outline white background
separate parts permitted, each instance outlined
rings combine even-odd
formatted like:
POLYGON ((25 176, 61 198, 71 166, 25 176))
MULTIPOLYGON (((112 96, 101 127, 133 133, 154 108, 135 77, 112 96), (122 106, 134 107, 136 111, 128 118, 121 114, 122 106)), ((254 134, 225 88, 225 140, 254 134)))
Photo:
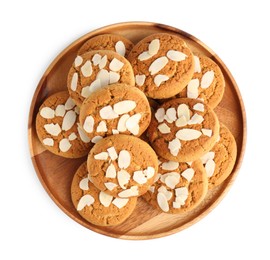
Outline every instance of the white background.
POLYGON ((102 259, 235 259, 270 259, 269 247, 270 218, 269 209, 270 191, 269 150, 269 93, 270 45, 269 34, 270 14, 265 1, 226 1, 161 1, 119 1, 115 0, 105 1, 29 1, 1 1, 0 8, 0 54, 1 121, 0 131, 1 157, 0 201, 0 236, 1 242, 0 259, 92 259, 97 255, 102 259), (63 213, 47 195, 37 178, 30 159, 27 136, 27 123, 30 104, 35 89, 44 71, 58 53, 73 41, 88 32, 99 27, 123 21, 149 21, 162 23, 177 27, 197 37, 214 50, 230 69, 238 84, 246 106, 248 122, 247 148, 242 168, 231 190, 215 210, 198 223, 179 233, 164 238, 146 241, 127 241, 110 238, 95 233, 79 225, 63 213))

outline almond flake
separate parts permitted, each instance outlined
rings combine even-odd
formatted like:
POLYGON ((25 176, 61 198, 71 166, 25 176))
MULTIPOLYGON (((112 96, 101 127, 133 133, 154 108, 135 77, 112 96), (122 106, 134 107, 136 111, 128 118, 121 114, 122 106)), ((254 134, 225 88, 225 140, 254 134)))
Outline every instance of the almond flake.
POLYGON ((167 212, 169 211, 169 206, 166 198, 164 194, 159 192, 157 195, 157 200, 158 204, 162 211, 167 212))
POLYGON ((129 167, 131 161, 131 157, 129 152, 126 150, 121 150, 118 157, 118 165, 120 169, 125 169, 129 167))
POLYGON ((174 120, 175 122, 177 118, 176 115, 176 109, 174 108, 169 108, 168 110, 167 108, 166 115, 169 120, 174 122, 174 120))
POLYGON ((200 115, 196 113, 192 116, 192 117, 188 122, 189 125, 200 124, 204 121, 204 118, 200 115))
POLYGON ((188 196, 188 189, 185 187, 181 187, 176 189, 175 190, 175 196, 177 197, 181 197, 186 199, 188 196))
POLYGON ((167 134, 171 132, 169 125, 168 127, 166 123, 163 123, 158 126, 158 130, 163 134, 167 134))
POLYGON ((126 48, 123 42, 122 41, 118 41, 115 45, 115 49, 117 53, 123 56, 125 56, 126 50, 126 48))
POLYGON ((79 186, 81 190, 85 190, 85 191, 89 190, 89 188, 88 184, 89 180, 87 176, 86 178, 84 178, 80 181, 79 186))
POLYGON ((173 208, 176 208, 177 209, 181 207, 181 203, 177 202, 173 202, 173 208))
POLYGON ((165 120, 169 123, 173 123, 173 119, 172 121, 165 113, 164 120, 165 120))
POLYGON ((96 143, 102 139, 104 138, 101 136, 94 136, 91 140, 92 143, 96 143))
POLYGON ((181 127, 186 126, 188 122, 185 116, 181 116, 176 120, 175 124, 177 127, 181 127))
POLYGON ((156 111, 155 116, 155 117, 159 123, 163 122, 164 120, 165 113, 165 109, 164 108, 160 108, 156 111))
POLYGON ((66 152, 70 149, 71 145, 71 144, 68 139, 65 138, 63 139, 59 142, 59 148, 62 152, 66 152))
POLYGON ((74 133, 71 133, 68 137, 69 140, 72 141, 76 139, 77 137, 78 136, 74 133))
POLYGON ((127 130, 126 125, 126 121, 131 117, 127 114, 125 114, 121 116, 118 122, 117 129, 119 132, 125 132, 127 130))
POLYGON ((212 177, 215 171, 215 163, 213 159, 209 159, 206 163, 205 165, 205 169, 208 177, 212 177))
POLYGON ((126 122, 126 127, 133 135, 137 135, 139 132, 139 122, 141 118, 141 114, 139 113, 132 115, 126 122))
POLYGON ((115 112, 112 107, 113 106, 109 105, 104 107, 100 110, 100 112, 99 113, 101 118, 104 119, 114 119, 119 117, 120 116, 116 113, 115 112))
POLYGON ((115 129, 112 129, 112 134, 115 135, 115 134, 119 134, 119 131, 115 129))
POLYGON ((138 86, 143 86, 144 82, 145 82, 146 76, 144 75, 136 75, 135 77, 135 81, 138 86))
POLYGON ((123 100, 125 101, 121 101, 114 104, 113 108, 116 113, 120 115, 127 113, 131 111, 136 108, 136 102, 132 100, 123 100))
POLYGON ((152 178, 155 174, 155 169, 153 167, 149 166, 148 165, 147 169, 146 169, 143 171, 147 179, 148 179, 152 178))
POLYGON ((107 182, 103 184, 105 185, 105 186, 108 190, 112 191, 115 187, 119 186, 116 184, 111 182, 107 182))
POLYGON ((73 109, 75 106, 75 104, 73 100, 69 97, 66 102, 65 105, 65 109, 68 110, 73 109))
POLYGON ((105 193, 106 192, 101 191, 99 194, 99 200, 101 204, 105 207, 109 207, 113 199, 113 196, 110 195, 105 193))
POLYGON ((77 210, 80 211, 87 205, 88 206, 92 205, 93 204, 95 200, 91 195, 87 194, 88 195, 85 195, 82 197, 81 198, 79 201, 78 205, 77 206, 77 210))
POLYGON ((116 169, 114 165, 114 164, 111 163, 108 167, 106 171, 106 173, 105 177, 108 178, 116 178, 116 169))
POLYGON ((187 97, 190 98, 197 98, 199 95, 198 89, 199 85, 199 80, 197 79, 192 79, 189 83, 187 87, 187 97))
POLYGON ((194 170, 191 168, 189 168, 187 169, 181 173, 181 177, 182 176, 189 182, 190 182, 194 175, 194 170))
POLYGON ((200 60, 198 56, 194 56, 194 60, 195 64, 194 73, 201 73, 201 71, 200 60))
POLYGON ((201 130, 203 134, 209 137, 213 136, 212 135, 212 130, 210 129, 202 128, 201 130))
POLYGON ((107 151, 111 159, 112 160, 116 160, 118 157, 117 153, 114 147, 111 147, 107 149, 107 151))
POLYGON ((119 209, 123 208, 128 202, 129 200, 130 199, 116 198, 112 201, 112 205, 113 204, 119 209))
POLYGON ((107 132, 107 128, 106 123, 105 121, 101 121, 97 127, 96 131, 99 132, 107 132))
POLYGON ((78 82, 78 73, 74 73, 71 80, 71 89, 72 91, 76 91, 78 82))
POLYGON ((92 64, 90 60, 87 60, 83 66, 81 67, 81 71, 84 77, 89 77, 91 76, 93 71, 92 68, 92 64))
POLYGON ((180 179, 180 174, 174 173, 176 174, 170 175, 168 175, 165 179, 165 183, 169 188, 174 189, 177 184, 179 183, 180 179))
POLYGON ((118 82, 120 78, 120 74, 116 72, 110 71, 109 74, 109 84, 117 83, 118 82))
POLYGON ((74 109, 75 112, 78 116, 80 113, 80 109, 77 105, 74 109))
POLYGON ((65 115, 66 109, 65 111, 65 106, 63 105, 58 105, 55 110, 55 116, 59 116, 62 117, 65 115))
POLYGON ((44 145, 49 146, 53 146, 54 144, 54 140, 51 138, 44 138, 46 139, 42 139, 44 140, 42 141, 44 145))
POLYGON ((150 186, 148 190, 152 193, 156 192, 155 191, 155 186, 150 186))
POLYGON ((199 131, 198 130, 185 128, 186 129, 182 129, 177 132, 176 135, 177 138, 184 141, 189 141, 197 139, 201 136, 202 133, 199 131))
POLYGON ((90 94, 91 93, 92 93, 97 90, 101 88, 102 87, 101 83, 101 79, 99 78, 98 78, 92 82, 89 87, 90 94))
POLYGON ((101 153, 94 155, 94 159, 99 160, 107 160, 108 158, 108 152, 101 152, 101 153))
POLYGON ((117 174, 117 179, 119 184, 122 189, 126 189, 126 186, 125 185, 129 183, 130 178, 130 174, 125 170, 121 169, 123 170, 118 171, 117 174))
POLYGON ((148 51, 146 51, 142 53, 138 56, 138 59, 141 61, 147 60, 153 56, 151 55, 150 55, 148 51))
POLYGON ((60 134, 61 130, 61 129, 58 123, 54 124, 53 123, 49 124, 45 124, 44 127, 47 133, 51 134, 53 136, 58 136, 60 134))
POLYGON ((158 58, 153 62, 152 63, 149 68, 149 71, 151 75, 153 75, 157 73, 161 70, 166 66, 168 62, 168 58, 164 56, 159 58, 158 58))
POLYGON ((95 66, 99 64, 101 60, 101 58, 102 58, 100 54, 95 54, 92 59, 93 65, 95 66))
POLYGON ((138 196, 139 192, 138 194, 138 188, 137 186, 133 186, 129 189, 127 189, 118 193, 118 196, 122 198, 126 198, 134 196, 138 196))
POLYGON ((209 160, 213 160, 215 156, 215 152, 211 151, 209 152, 208 152, 205 154, 200 158, 202 163, 203 164, 207 164, 205 163, 209 160))
POLYGON ((216 142, 219 142, 220 140, 220 135, 218 135, 216 139, 216 142))
POLYGON ((182 116, 184 116, 187 121, 190 119, 190 112, 189 107, 185 104, 180 104, 177 109, 177 115, 179 119, 182 116))
POLYGON ((180 141, 176 138, 174 139, 173 140, 169 142, 168 148, 170 151, 170 152, 173 156, 177 156, 179 152, 180 148, 181 150, 181 145, 180 141))
POLYGON ((124 65, 125 64, 116 58, 115 58, 110 62, 109 69, 116 72, 117 72, 122 69, 122 68, 124 65))
POLYGON ((87 133, 91 133, 93 132, 94 124, 94 118, 90 115, 91 116, 87 116, 84 122, 83 128, 87 133))
POLYGON ((169 79, 170 78, 166 75, 158 74, 160 75, 156 75, 154 79, 154 84, 158 87, 163 83, 169 79))
POLYGON ((163 193, 165 196, 167 201, 169 201, 172 197, 173 193, 172 195, 172 192, 168 191, 166 187, 165 186, 161 186, 158 190, 158 192, 163 193))
POLYGON ((101 59, 99 63, 99 68, 100 70, 104 68, 106 66, 107 62, 107 55, 104 55, 101 59))
POLYGON ((75 112, 73 110, 69 110, 71 111, 68 111, 65 115, 63 119, 62 128, 62 130, 67 131, 72 128, 75 123, 77 117, 75 112))
POLYGON ((49 107, 43 107, 40 112, 40 114, 43 118, 47 119, 51 119, 54 118, 55 114, 55 111, 49 107))
POLYGON ((83 61, 83 58, 81 56, 77 56, 74 61, 75 68, 76 67, 77 67, 81 65, 83 61))
POLYGON ((194 105, 193 108, 193 109, 197 111, 204 112, 204 104, 200 103, 198 103, 194 105))
POLYGON ((159 172, 155 177, 154 179, 154 183, 158 181, 160 179, 161 175, 159 172))
POLYGON ((201 88, 205 89, 209 87, 212 83, 214 79, 214 71, 210 70, 212 71, 208 71, 202 76, 201 83, 201 88))
POLYGON ((139 184, 143 184, 147 182, 147 179, 144 174, 143 171, 139 170, 141 171, 135 171, 133 174, 133 180, 137 182, 139 184))
POLYGON ((83 130, 79 123, 77 123, 77 128, 80 138, 84 143, 88 143, 90 142, 90 138, 86 135, 85 131, 83 130))
POLYGON ((168 51, 166 55, 167 55, 167 56, 170 60, 178 62, 182 61, 186 59, 187 55, 179 51, 171 50, 169 51, 168 51))
POLYGON ((81 92, 81 96, 85 98, 88 98, 92 92, 92 89, 90 89, 90 86, 86 86, 82 88, 81 92))
POLYGON ((109 77, 109 72, 107 70, 103 69, 101 69, 98 73, 96 78, 101 80, 100 81, 101 86, 107 86, 109 83, 110 75, 109 77))
POLYGON ((148 47, 148 53, 152 56, 156 55, 158 53, 160 46, 160 41, 159 39, 156 39, 152 40, 148 47))
POLYGON ((179 166, 179 162, 169 161, 167 162, 163 162, 161 166, 162 169, 165 170, 171 171, 172 170, 176 170, 179 166))

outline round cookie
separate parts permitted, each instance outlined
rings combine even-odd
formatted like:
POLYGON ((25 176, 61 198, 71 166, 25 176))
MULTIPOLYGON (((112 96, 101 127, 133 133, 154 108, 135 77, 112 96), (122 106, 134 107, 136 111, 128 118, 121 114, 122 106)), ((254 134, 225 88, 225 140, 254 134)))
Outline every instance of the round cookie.
POLYGON ((208 182, 209 190, 220 184, 230 175, 233 169, 236 160, 237 152, 237 146, 234 137, 227 127, 221 124, 220 128, 220 132, 218 140, 210 152, 206 153, 201 159, 206 171, 208 178, 208 182))
POLYGON ((68 74, 67 81, 67 86, 71 97, 78 106, 80 107, 83 102, 85 98, 89 97, 94 91, 110 84, 117 83, 125 83, 134 86, 135 82, 134 77, 133 70, 129 62, 123 57, 117 53, 107 50, 101 50, 97 51, 91 51, 84 54, 76 57, 74 62, 68 74))
POLYGON ((40 107, 36 119, 36 126, 37 136, 46 149, 55 154, 68 158, 77 158, 85 156, 89 152, 91 145, 90 139, 87 136, 82 128, 79 124, 79 109, 69 96, 68 91, 63 91, 54 94, 47 98, 40 107))
POLYGON ((87 164, 85 161, 78 169, 74 175, 71 187, 71 196, 73 204, 77 210, 80 215, 89 222, 96 225, 103 226, 110 226, 117 225, 121 223, 127 219, 131 214, 136 206, 137 198, 121 199, 123 198, 115 198, 97 189, 88 179, 87 164))
POLYGON ((136 84, 135 86, 142 90, 147 96, 156 99, 162 99, 171 97, 179 93, 188 83, 192 78, 194 71, 194 62, 193 55, 191 51, 183 40, 177 36, 160 32, 159 34, 153 34, 143 39, 138 43, 134 47, 128 55, 128 59, 133 67, 136 84))
POLYGON ((151 112, 148 100, 147 99, 143 92, 136 88, 125 84, 113 84, 96 91, 90 95, 87 99, 85 99, 81 107, 80 114, 80 122, 89 138, 95 143, 104 137, 114 134, 131 134, 139 137, 147 128, 151 119, 151 112))
POLYGON ((109 50, 114 51, 121 55, 125 57, 127 57, 128 54, 133 47, 134 46, 132 42, 126 38, 120 35, 112 34, 102 34, 104 35, 99 35, 92 38, 91 38, 85 42, 79 50, 77 55, 81 55, 92 50, 109 50))
POLYGON ((206 195, 208 187, 208 183, 205 170, 200 160, 195 161, 191 163, 183 163, 168 161, 162 158, 159 158, 159 168, 157 177, 154 184, 149 189, 149 191, 142 196, 146 201, 155 207, 158 208, 164 212, 171 213, 181 213, 189 211, 195 208, 203 200, 206 195))
POLYGON ((157 157, 154 151, 147 143, 136 137, 125 135, 113 135, 99 141, 91 150, 88 156, 87 165, 90 178, 94 185, 99 189, 115 197, 125 198, 139 196, 145 193, 152 184, 157 173, 158 165, 157 157))
POLYGON ((181 99, 172 99, 164 103, 157 109, 152 118, 148 131, 149 140, 157 154, 168 160, 183 162, 195 161, 208 151, 213 147, 218 136, 219 130, 219 124, 217 116, 212 109, 198 100, 185 98, 181 99))
POLYGON ((214 108, 219 104, 222 99, 224 92, 225 86, 225 82, 224 77, 218 65, 211 59, 205 56, 201 55, 196 55, 198 56, 194 56, 195 64, 195 69, 194 74, 192 80, 188 83, 187 87, 182 90, 176 97, 182 97, 195 98, 201 100, 212 108, 214 108))

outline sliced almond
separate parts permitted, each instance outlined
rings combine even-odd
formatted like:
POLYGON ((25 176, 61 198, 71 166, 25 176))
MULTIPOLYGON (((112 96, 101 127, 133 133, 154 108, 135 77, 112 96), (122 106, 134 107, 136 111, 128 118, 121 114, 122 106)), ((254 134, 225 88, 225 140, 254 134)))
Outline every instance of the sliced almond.
POLYGON ((200 124, 204 121, 204 118, 200 115, 196 113, 192 116, 192 117, 188 122, 189 125, 200 124))
POLYGON ((192 79, 189 83, 187 87, 187 97, 190 98, 198 98, 199 94, 198 88, 199 86, 199 80, 197 79, 192 79))
POLYGON ((130 175, 127 171, 122 169, 123 170, 118 171, 117 174, 117 178, 119 185, 122 189, 126 189, 128 187, 124 186, 128 184, 130 179, 130 175))
POLYGON ((121 70, 124 65, 125 64, 116 58, 115 58, 110 62, 109 69, 115 72, 117 72, 121 70))
POLYGON ((176 188, 175 191, 175 196, 178 197, 187 198, 188 196, 188 191, 187 187, 179 187, 181 188, 176 188))
POLYGON ((182 116, 184 116, 188 122, 189 118, 190 120, 190 112, 189 107, 185 104, 180 104, 177 109, 177 115, 179 119, 182 116))
POLYGON ((95 66, 99 64, 101 60, 101 58, 102 58, 100 54, 95 54, 92 58, 93 65, 95 66))
POLYGON ((118 82, 120 78, 120 74, 116 72, 110 71, 109 74, 109 84, 117 83, 118 82))
POLYGON ((85 77, 89 77, 91 76, 93 71, 92 68, 92 64, 90 60, 87 60, 83 66, 81 68, 82 75, 85 77))
POLYGON ((161 169, 169 171, 174 170, 176 170, 179 166, 179 162, 169 161, 167 162, 163 162, 161 165, 161 169))
POLYGON ((77 128, 80 138, 84 143, 88 143, 90 142, 90 138, 86 135, 85 131, 83 130, 79 123, 77 123, 77 128))
POLYGON ((201 88, 205 89, 209 87, 212 83, 214 79, 214 71, 210 70, 212 71, 208 71, 202 76, 201 83, 201 88))
POLYGON ((108 158, 108 152, 101 152, 101 153, 94 155, 94 159, 99 160, 107 160, 108 158))
POLYGON ((118 165, 120 169, 125 169, 129 167, 131 161, 131 157, 129 152, 126 150, 121 150, 118 157, 118 165))
POLYGON ((160 46, 160 41, 159 39, 156 39, 152 40, 148 47, 148 53, 153 56, 157 54, 159 50, 160 46))
POLYGON ((141 114, 139 113, 132 115, 126 122, 126 127, 133 135, 137 135, 139 132, 139 122, 141 118, 141 114))
POLYGON ((119 134, 119 131, 115 129, 112 129, 112 134, 115 135, 115 134, 119 134))
POLYGON ((175 172, 176 173, 167 176, 164 181, 165 181, 165 183, 169 188, 174 189, 177 184, 179 183, 180 179, 180 174, 179 174, 175 172))
POLYGON ((177 118, 176 115, 176 109, 174 108, 168 108, 166 112, 166 115, 168 119, 174 122, 174 120, 175 122, 177 118))
POLYGON ((147 182, 147 179, 144 174, 143 171, 139 170, 141 171, 135 171, 133 174, 133 180, 137 182, 139 184, 143 184, 147 182))
POLYGON ((119 132, 125 132, 127 130, 126 125, 126 121, 131 117, 127 114, 125 114, 121 116, 118 122, 117 129, 119 132))
POLYGON ((201 73, 201 71, 200 60, 198 56, 194 56, 194 60, 195 64, 194 73, 201 73))
POLYGON ((160 108, 156 111, 155 116, 155 117, 159 123, 163 122, 164 120, 165 113, 165 109, 164 108, 160 108))
POLYGON ((188 122, 185 116, 181 115, 183 116, 181 116, 175 121, 175 125, 178 127, 182 127, 187 125, 188 122))
POLYGON ((161 175, 159 172, 155 177, 154 179, 154 183, 158 181, 160 179, 161 175))
POLYGON ((104 55, 101 59, 98 65, 99 65, 99 69, 101 70, 102 69, 106 66, 107 62, 107 55, 104 55))
POLYGON ((111 191, 118 186, 118 185, 112 182, 108 182, 104 183, 105 187, 109 190, 111 191))
POLYGON ((179 209, 181 207, 181 203, 177 202, 173 202, 173 208, 179 209))
POLYGON ((54 144, 54 140, 51 138, 44 138, 46 139, 42 139, 44 140, 42 141, 44 145, 49 146, 53 146, 54 144))
POLYGON ((181 173, 181 177, 182 175, 189 183, 193 177, 195 172, 194 171, 192 168, 189 168, 185 170, 181 173))
POLYGON ((84 122, 83 129, 88 133, 92 133, 94 128, 94 118, 90 115, 91 116, 87 116, 84 122))
POLYGON ((204 104, 200 103, 198 103, 194 105, 193 108, 193 109, 197 111, 204 112, 204 104))
POLYGON ((113 196, 110 195, 102 191, 99 194, 99 200, 101 204, 105 207, 109 207, 113 199, 113 196))
POLYGON ((189 141, 197 139, 201 136, 202 133, 199 131, 198 130, 185 128, 186 129, 182 129, 177 132, 176 135, 177 138, 184 141, 189 141))
POLYGON ((105 121, 101 121, 98 125, 96 131, 99 132, 107 132, 107 126, 105 121))
POLYGON ((91 195, 87 194, 82 197, 81 198, 78 203, 77 208, 78 211, 81 211, 85 206, 89 206, 93 204, 95 200, 91 195))
POLYGON ((100 112, 99 113, 101 118, 104 119, 114 119, 119 117, 120 116, 116 113, 115 112, 112 107, 113 106, 109 105, 104 107, 100 110, 100 112))
POLYGON ((55 110, 55 116, 59 116, 62 117, 65 115, 66 109, 65 111, 65 106, 63 105, 58 105, 55 110))
POLYGON ((47 133, 51 134, 53 136, 58 136, 60 134, 61 130, 61 129, 58 123, 54 124, 53 123, 49 124, 45 124, 44 127, 47 133))
POLYGON ((213 136, 212 135, 212 130, 210 129, 202 128, 201 130, 203 134, 209 137, 213 136))
POLYGON ((102 86, 107 86, 109 83, 110 78, 109 73, 106 69, 101 69, 98 73, 96 78, 100 80, 101 87, 102 86))
POLYGON ((154 84, 158 87, 163 83, 169 79, 170 78, 166 75, 158 74, 160 75, 156 75, 154 78, 154 84))
POLYGON ((148 165, 147 170, 146 168, 143 172, 145 175, 147 179, 148 179, 152 178, 155 174, 155 169, 153 167, 149 166, 148 165))
POLYGON ((114 104, 113 108, 116 113, 120 115, 127 113, 131 111, 136 108, 136 102, 132 100, 123 100, 125 101, 121 101, 114 104))
POLYGON ((187 55, 179 51, 171 50, 169 50, 166 55, 167 55, 167 56, 170 60, 178 62, 182 61, 186 59, 187 55))
POLYGON ((171 130, 169 126, 165 123, 161 123, 163 124, 158 125, 158 130, 163 134, 167 134, 171 132, 171 130))
POLYGON ((118 41, 115 45, 115 49, 117 53, 123 56, 125 56, 126 50, 125 44, 121 41, 118 41))
POLYGON ((83 58, 81 56, 77 56, 74 61, 74 66, 77 67, 81 65, 83 61, 83 58))
POLYGON ((180 141, 176 138, 174 139, 173 140, 169 142, 168 148, 170 151, 170 152, 173 156, 177 156, 179 152, 180 148, 181 150, 181 145, 180 141))
POLYGON ((101 88, 102 87, 101 83, 101 79, 99 78, 96 79, 90 84, 89 89, 90 93, 92 93, 97 90, 101 88))
POLYGON ((68 137, 69 140, 72 141, 76 139, 77 137, 78 136, 74 133, 71 133, 68 137))
POLYGON ((96 143, 100 141, 100 140, 104 138, 101 136, 94 136, 91 140, 92 143, 96 143))
POLYGON ((172 195, 172 192, 168 191, 166 187, 165 186, 161 186, 158 190, 158 192, 163 193, 165 196, 167 201, 169 201, 172 197, 173 193, 172 195))
POLYGON ((172 121, 165 113, 164 120, 165 120, 169 123, 173 123, 173 119, 172 121))
POLYGON ((220 135, 218 135, 216 139, 216 142, 219 142, 220 140, 220 135))
POLYGON ((157 73, 161 70, 166 66, 168 62, 168 58, 164 56, 159 58, 158 58, 154 61, 152 63, 149 68, 149 71, 151 75, 153 75, 157 73))
POLYGON ((155 191, 155 186, 150 186, 148 190, 152 193, 156 192, 155 191))
POLYGON ((208 152, 200 158, 202 163, 203 164, 207 164, 205 163, 209 160, 213 160, 215 156, 215 152, 211 151, 209 152, 208 152))
POLYGON ((73 100, 69 97, 66 102, 65 105, 65 109, 68 110, 73 109, 75 106, 75 104, 73 100))
POLYGON ((215 163, 213 159, 209 159, 206 163, 205 165, 205 169, 208 177, 212 177, 215 171, 215 163))
POLYGON ((153 55, 150 55, 148 51, 146 51, 142 53, 138 56, 138 60, 143 61, 150 59, 152 56, 153 55))
POLYGON ((119 209, 123 208, 128 202, 129 200, 130 199, 116 198, 112 201, 112 205, 113 204, 119 209))
POLYGON ((76 91, 78 82, 78 73, 74 73, 71 80, 71 85, 70 86, 72 91, 76 91))
POLYGON ((77 105, 74 109, 75 112, 78 116, 80 113, 80 109, 77 105))
POLYGON ((76 113, 72 110, 68 111, 65 115, 63 119, 62 128, 62 130, 67 131, 72 128, 75 123, 77 117, 76 113))
POLYGON ((66 152, 70 149, 71 145, 71 144, 68 139, 65 138, 63 139, 59 142, 59 148, 62 152, 66 152))
POLYGON ((157 195, 157 202, 162 211, 167 212, 169 211, 169 206, 165 195, 164 194, 159 192, 157 195))
POLYGON ((106 175, 104 175, 108 178, 116 178, 116 169, 114 165, 114 164, 111 163, 108 167, 106 171, 106 175))
POLYGON ((112 146, 113 147, 109 147, 107 150, 108 153, 111 159, 112 160, 116 160, 118 157, 117 153, 114 147, 112 146))
POLYGON ((126 198, 136 196, 138 196, 139 192, 138 194, 138 188, 137 186, 133 186, 129 189, 127 189, 118 193, 118 196, 122 198, 126 198))
POLYGON ((135 77, 135 81, 138 86, 143 86, 144 82, 145 82, 146 76, 144 75, 136 75, 135 77))
POLYGON ((85 98, 87 98, 91 95, 92 91, 92 89, 90 89, 90 86, 86 86, 82 88, 81 92, 81 96, 85 98))
POLYGON ((88 184, 89 180, 87 176, 86 178, 84 178, 80 181, 79 186, 81 190, 85 190, 85 191, 89 190, 89 188, 88 184))
POLYGON ((55 111, 49 107, 44 107, 40 110, 40 114, 43 118, 47 119, 51 119, 54 118, 55 114, 55 111))

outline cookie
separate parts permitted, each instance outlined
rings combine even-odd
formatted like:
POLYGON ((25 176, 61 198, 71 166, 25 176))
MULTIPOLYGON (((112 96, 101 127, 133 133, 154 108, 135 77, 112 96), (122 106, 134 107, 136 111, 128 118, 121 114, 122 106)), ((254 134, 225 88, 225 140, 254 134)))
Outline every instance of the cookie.
POLYGON ((80 215, 89 222, 96 225, 103 226, 110 226, 117 225, 121 223, 127 219, 131 214, 136 206, 137 198, 131 198, 127 199, 119 198, 115 198, 110 195, 99 190, 89 181, 88 177, 87 166, 86 162, 79 167, 74 176, 71 187, 71 196, 73 204, 77 210, 80 215))
POLYGON ((152 184, 157 173, 158 165, 157 157, 154 151, 147 143, 136 137, 125 135, 114 135, 105 138, 96 143, 89 153, 87 163, 89 175, 94 185, 99 189, 115 197, 126 198, 139 196, 145 193, 152 184))
POLYGON ((85 42, 79 50, 77 55, 81 55, 92 50, 110 50, 116 52, 122 56, 127 57, 128 54, 133 47, 134 46, 132 42, 126 38, 120 35, 112 34, 102 34, 104 35, 99 35, 92 38, 91 38, 85 42))
POLYGON ((91 51, 81 55, 82 56, 77 56, 68 74, 67 83, 68 90, 71 97, 74 101, 80 108, 85 98, 89 97, 94 91, 110 84, 117 83, 125 83, 134 86, 135 82, 134 77, 133 70, 129 62, 123 57, 117 53, 107 50, 101 50, 97 51, 91 51))
POLYGON ((157 177, 154 184, 149 189, 149 191, 142 196, 147 202, 166 213, 181 213, 189 211, 195 208, 204 198, 207 192, 208 184, 206 173, 204 168, 200 160, 190 163, 181 163, 172 161, 168 161, 162 158, 159 158, 159 168, 157 177))
POLYGON ((210 152, 206 153, 201 159, 204 166, 208 177, 208 181, 209 189, 211 189, 220 184, 229 176, 233 169, 236 160, 237 152, 237 146, 234 137, 227 127, 221 124, 220 128, 220 132, 218 140, 210 152))
POLYGON ((39 139, 46 149, 55 154, 68 158, 77 158, 85 156, 89 152, 91 145, 90 139, 87 136, 82 128, 79 124, 79 109, 69 96, 68 91, 63 91, 54 94, 47 98, 40 107, 36 119, 36 130, 39 139))
POLYGON ((192 80, 188 83, 187 87, 182 90, 176 97, 185 97, 199 99, 212 108, 214 108, 219 104, 222 99, 224 93, 225 85, 225 81, 222 72, 217 64, 211 59, 205 56, 201 55, 196 55, 198 56, 194 56, 195 64, 195 69, 194 74, 192 80))
POLYGON ((139 136, 147 129, 151 119, 151 112, 148 100, 147 99, 143 92, 136 88, 125 84, 114 84, 98 90, 93 93, 86 99, 84 101, 81 107, 80 114, 80 122, 89 138, 95 143, 106 136, 114 134, 129 134, 139 136))
POLYGON ((181 99, 172 99, 162 104, 156 111, 153 116, 147 133, 151 144, 158 155, 168 160, 184 162, 194 161, 198 159, 213 147, 218 136, 219 130, 219 122, 217 117, 213 110, 205 104, 198 100, 185 98, 181 99))
POLYGON ((194 59, 191 51, 183 40, 177 36, 164 33, 159 33, 148 36, 135 45, 128 56, 128 58, 133 68, 136 82, 135 86, 142 90, 147 96, 156 99, 162 99, 171 97, 179 93, 188 83, 192 78, 194 71, 194 59))

